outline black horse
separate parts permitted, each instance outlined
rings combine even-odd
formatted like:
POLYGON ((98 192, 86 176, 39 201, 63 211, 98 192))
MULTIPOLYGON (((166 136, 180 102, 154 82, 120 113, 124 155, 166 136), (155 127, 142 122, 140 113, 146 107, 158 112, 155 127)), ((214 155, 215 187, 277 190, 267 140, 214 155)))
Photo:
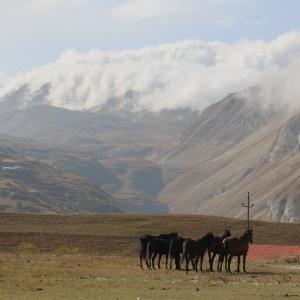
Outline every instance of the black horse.
POLYGON ((211 242, 210 246, 208 249, 208 255, 211 259, 210 260, 210 271, 214 271, 213 266, 214 260, 217 254, 220 255, 222 251, 223 247, 223 241, 227 238, 231 236, 231 234, 230 230, 226 229, 225 228, 223 235, 220 237, 215 235, 211 242))
POLYGON ((147 247, 147 255, 148 267, 150 268, 152 267, 155 271, 155 259, 158 254, 158 266, 159 270, 161 268, 160 264, 162 256, 165 255, 166 257, 166 268, 168 268, 168 259, 171 240, 172 239, 168 239, 154 238, 149 241, 147 247))
POLYGON ((176 270, 179 270, 180 268, 180 255, 183 251, 183 244, 186 239, 187 238, 180 237, 176 237, 171 241, 170 246, 169 256, 170 260, 170 269, 172 269, 173 258, 174 259, 175 259, 176 270))
MULTIPOLYGON (((203 260, 206 252, 211 245, 212 242, 214 238, 212 232, 208 232, 205 236, 200 239, 199 238, 196 242, 196 257, 194 267, 197 273, 198 272, 198 268, 199 258, 200 260, 200 270, 203 271, 203 260)), ((211 260, 210 253, 208 253, 209 255, 209 261, 211 264, 211 260)))
POLYGON ((139 238, 140 246, 139 254, 140 260, 140 266, 142 270, 143 268, 143 261, 144 259, 148 268, 151 267, 148 265, 147 256, 147 248, 149 241, 154 239, 156 238, 167 239, 171 239, 178 236, 177 233, 171 233, 169 234, 162 234, 158 236, 148 235, 144 235, 139 238))

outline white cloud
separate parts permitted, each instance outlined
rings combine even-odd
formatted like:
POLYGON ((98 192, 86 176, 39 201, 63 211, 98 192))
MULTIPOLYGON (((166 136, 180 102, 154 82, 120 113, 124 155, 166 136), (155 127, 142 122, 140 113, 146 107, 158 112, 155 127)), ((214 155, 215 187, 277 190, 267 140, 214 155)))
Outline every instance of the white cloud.
MULTIPOLYGON (((51 90, 46 103, 55 106, 78 110, 86 110, 98 108, 112 97, 122 97, 128 91, 138 92, 141 96, 138 101, 136 109, 141 110, 145 108, 154 111, 166 108, 191 107, 201 110, 207 106, 221 99, 229 93, 241 90, 256 84, 275 82, 280 89, 276 94, 281 102, 298 103, 297 97, 300 93, 300 87, 297 81, 299 76, 300 46, 300 32, 289 32, 270 42, 245 40, 232 44, 217 42, 208 43, 196 40, 192 40, 143 48, 139 50, 133 50, 114 52, 103 52, 97 50, 81 54, 73 50, 63 53, 56 62, 15 77, 0 91, 2 95, 25 84, 29 85, 33 93, 46 83, 51 83, 51 90)), ((271 106, 274 97, 269 96, 271 106)))
POLYGON ((188 13, 203 12, 209 8, 214 8, 234 3, 244 3, 254 1, 252 0, 128 0, 112 9, 113 14, 118 20, 128 22, 132 22, 168 16, 173 16, 178 14, 182 15, 188 13))

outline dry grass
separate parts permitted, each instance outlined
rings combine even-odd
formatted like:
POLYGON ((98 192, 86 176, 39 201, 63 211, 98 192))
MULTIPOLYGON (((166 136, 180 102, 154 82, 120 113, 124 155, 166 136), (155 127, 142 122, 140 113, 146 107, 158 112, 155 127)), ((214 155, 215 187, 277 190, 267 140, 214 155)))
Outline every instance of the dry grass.
POLYGON ((222 274, 205 272, 199 273, 191 272, 187 274, 182 271, 170 271, 164 269, 160 271, 143 271, 139 269, 136 259, 132 258, 89 255, 17 254, 1 254, 1 268, 0 285, 1 299, 118 299, 183 299, 187 297, 191 299, 259 299, 264 298, 280 299, 288 295, 295 298, 300 298, 300 273, 298 269, 293 269, 283 263, 262 262, 258 264, 250 263, 249 268, 250 274, 222 274))

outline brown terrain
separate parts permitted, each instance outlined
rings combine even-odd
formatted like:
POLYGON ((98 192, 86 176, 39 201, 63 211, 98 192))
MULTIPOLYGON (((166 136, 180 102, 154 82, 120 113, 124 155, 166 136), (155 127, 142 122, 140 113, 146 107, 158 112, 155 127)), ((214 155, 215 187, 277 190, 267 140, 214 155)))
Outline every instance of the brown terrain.
MULTIPOLYGON (((200 238, 209 230, 216 234, 222 234, 225 228, 229 228, 234 235, 240 236, 245 228, 245 221, 243 220, 204 216, 180 215, 156 216, 121 215, 48 215, 13 214, 0 214, 0 251, 16 252, 26 244, 30 244, 38 252, 54 253, 62 248, 71 251, 75 249, 81 253, 99 254, 108 255, 135 256, 139 245, 138 237, 144 234, 154 234, 176 232, 183 237, 200 238)), ((256 221, 252 223, 254 230, 254 243, 261 244, 300 245, 300 224, 274 223, 256 221)))

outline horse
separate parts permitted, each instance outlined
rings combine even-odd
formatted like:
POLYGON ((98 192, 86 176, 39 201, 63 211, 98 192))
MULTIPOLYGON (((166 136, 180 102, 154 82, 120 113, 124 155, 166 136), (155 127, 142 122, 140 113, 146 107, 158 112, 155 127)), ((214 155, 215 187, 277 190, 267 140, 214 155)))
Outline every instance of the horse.
POLYGON ((149 269, 152 267, 155 271, 155 259, 158 254, 158 266, 159 270, 161 268, 160 264, 161 260, 161 258, 164 254, 166 257, 166 270, 168 267, 168 259, 170 247, 171 239, 167 239, 155 238, 148 242, 147 249, 147 258, 149 269))
MULTIPOLYGON (((203 261, 205 254, 207 250, 211 245, 212 242, 214 238, 212 232, 208 232, 205 236, 200 239, 199 238, 196 242, 196 257, 194 267, 197 273, 198 271, 198 267, 199 257, 200 259, 200 270, 203 271, 203 261)), ((209 261, 211 265, 211 261, 210 252, 209 254, 209 261)))
POLYGON ((152 240, 156 238, 169 239, 171 239, 176 237, 179 235, 176 233, 171 233, 169 234, 162 234, 158 236, 148 235, 144 235, 139 238, 140 246, 139 256, 140 258, 140 266, 142 270, 143 268, 143 261, 144 259, 148 268, 150 267, 147 260, 147 246, 150 240, 152 240))
POLYGON ((139 254, 140 262, 140 268, 143 269, 143 260, 145 260, 147 267, 149 267, 148 262, 146 258, 147 252, 147 246, 149 241, 155 238, 155 236, 151 235, 143 235, 143 236, 139 238, 140 246, 139 254))
POLYGON ((183 251, 183 244, 186 239, 187 238, 180 237, 176 237, 171 241, 169 254, 170 262, 170 269, 172 269, 172 263, 174 258, 175 260, 176 270, 179 270, 180 268, 180 255, 183 251))
POLYGON ((240 257, 243 256, 243 271, 246 272, 246 259, 249 247, 249 243, 253 244, 253 229, 247 229, 244 233, 240 238, 234 237, 230 237, 225 239, 223 245, 224 245, 222 253, 219 258, 219 262, 221 262, 220 269, 218 265, 218 270, 222 272, 222 264, 224 257, 228 257, 228 261, 226 258, 226 270, 231 273, 231 262, 233 257, 235 256, 238 258, 237 267, 237 272, 240 272, 240 257))
POLYGON ((211 242, 213 238, 213 233, 209 232, 202 238, 197 240, 197 241, 190 239, 186 239, 184 243, 183 244, 183 254, 181 262, 182 264, 185 259, 186 263, 186 264, 185 268, 187 273, 189 270, 189 263, 191 260, 194 269, 198 272, 198 267, 199 257, 200 259, 200 269, 202 272, 203 268, 203 259, 206 251, 210 245, 211 242))
POLYGON ((183 244, 183 253, 181 261, 181 263, 182 265, 185 259, 185 269, 188 274, 189 268, 189 262, 191 261, 194 268, 194 262, 196 258, 197 254, 197 242, 194 240, 189 238, 185 240, 183 244))
POLYGON ((210 260, 210 271, 213 272, 213 266, 214 260, 217 254, 220 255, 223 249, 223 241, 227 238, 231 236, 231 234, 230 230, 226 229, 225 228, 223 235, 220 237, 215 235, 211 242, 210 246, 208 249, 208 254, 211 259, 210 260))

